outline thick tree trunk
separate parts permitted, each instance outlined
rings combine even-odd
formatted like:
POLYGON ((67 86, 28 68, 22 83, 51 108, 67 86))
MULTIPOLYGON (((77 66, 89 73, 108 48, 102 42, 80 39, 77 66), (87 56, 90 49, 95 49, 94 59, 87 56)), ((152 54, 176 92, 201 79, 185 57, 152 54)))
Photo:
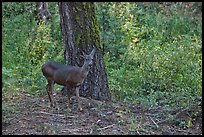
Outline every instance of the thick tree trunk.
POLYGON ((88 54, 92 51, 93 47, 98 48, 94 56, 94 60, 89 73, 83 84, 80 89, 80 95, 82 96, 100 100, 110 100, 111 96, 108 85, 107 76, 105 70, 105 66, 103 58, 103 53, 102 48, 100 43, 99 30, 96 20, 94 4, 89 2, 63 2, 59 4, 59 8, 61 24, 61 28, 64 42, 65 50, 65 54, 66 64, 77 66, 83 66, 84 59, 79 56, 83 53, 88 54))

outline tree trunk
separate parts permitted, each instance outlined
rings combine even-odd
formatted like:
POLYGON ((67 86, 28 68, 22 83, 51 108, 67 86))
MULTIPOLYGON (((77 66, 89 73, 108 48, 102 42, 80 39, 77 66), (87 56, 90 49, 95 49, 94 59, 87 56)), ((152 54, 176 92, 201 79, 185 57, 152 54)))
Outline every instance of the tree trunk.
POLYGON ((80 95, 86 97, 101 100, 110 100, 111 96, 108 85, 107 76, 105 70, 105 66, 103 58, 103 51, 100 42, 99 29, 96 18, 94 4, 90 2, 60 2, 59 7, 61 26, 65 50, 65 59, 67 65, 80 66, 80 68, 83 64, 84 60, 81 56, 83 52, 88 55, 92 51, 93 47, 97 48, 91 68, 87 77, 84 81, 80 89, 80 95))
POLYGON ((40 21, 45 21, 46 25, 50 17, 51 16, 49 11, 48 8, 48 2, 36 2, 36 12, 38 24, 40 21))

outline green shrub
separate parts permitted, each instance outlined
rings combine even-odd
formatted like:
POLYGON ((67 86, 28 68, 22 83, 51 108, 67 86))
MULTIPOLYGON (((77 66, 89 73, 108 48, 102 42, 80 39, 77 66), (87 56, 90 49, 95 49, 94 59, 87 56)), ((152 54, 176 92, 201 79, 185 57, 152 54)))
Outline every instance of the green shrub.
POLYGON ((179 3, 174 4, 170 3, 158 4, 160 3, 107 3, 101 4, 97 4, 97 14, 101 28, 101 36, 104 46, 108 49, 105 56, 105 61, 107 68, 109 82, 109 86, 114 97, 127 100, 138 101, 149 105, 156 104, 161 104, 175 106, 188 106, 191 101, 197 96, 201 96, 201 75, 201 64, 202 60, 201 45, 201 33, 202 35, 201 18, 193 14, 193 10, 179 3))
POLYGON ((59 14, 57 17, 56 8, 57 3, 51 3, 50 7, 51 12, 54 13, 48 25, 42 22, 38 26, 35 20, 35 3, 3 3, 3 50, 2 56, 3 60, 2 76, 2 80, 3 86, 4 91, 17 91, 33 93, 45 91, 46 81, 42 75, 41 68, 42 64, 49 60, 55 60, 61 62, 63 61, 63 46, 61 41, 60 26, 59 22, 57 22, 59 18, 59 14), (29 8, 29 10, 21 10, 26 8, 29 8))
MULTIPOLYGON (((201 76, 202 76, 201 64, 202 60, 201 46, 202 40, 202 20, 201 16, 200 3, 192 3, 192 6, 187 6, 181 3, 144 3, 138 2, 134 3, 112 2, 107 2, 103 3, 96 3, 96 12, 100 29, 101 40, 105 50, 105 55, 104 57, 107 69, 109 85, 111 92, 115 98, 141 102, 148 105, 159 104, 170 106, 189 106, 193 99, 197 96, 201 96, 202 82, 201 76)), ((59 62, 63 62, 63 45, 61 36, 57 3, 49 3, 49 8, 52 16, 47 26, 43 22, 38 26, 35 20, 35 3, 16 3, 2 3, 3 7, 2 32, 2 66, 2 83, 4 91, 20 91, 32 93, 41 92, 45 91, 46 82, 41 72, 41 65, 48 60, 55 60, 59 62)))

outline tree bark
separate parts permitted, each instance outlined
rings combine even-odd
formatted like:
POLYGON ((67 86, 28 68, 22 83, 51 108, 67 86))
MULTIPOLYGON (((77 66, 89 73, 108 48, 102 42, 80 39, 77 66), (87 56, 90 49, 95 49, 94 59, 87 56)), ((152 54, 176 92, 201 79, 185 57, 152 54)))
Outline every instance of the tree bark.
POLYGON ((108 84, 103 57, 103 51, 100 42, 99 29, 96 18, 94 4, 90 2, 59 2, 59 8, 61 27, 63 37, 65 52, 65 59, 67 65, 80 66, 80 68, 83 64, 84 60, 81 56, 83 52, 88 55, 92 50, 95 46, 97 50, 94 56, 94 60, 88 75, 80 89, 80 95, 86 97, 101 100, 111 100, 111 93, 110 95, 108 84))

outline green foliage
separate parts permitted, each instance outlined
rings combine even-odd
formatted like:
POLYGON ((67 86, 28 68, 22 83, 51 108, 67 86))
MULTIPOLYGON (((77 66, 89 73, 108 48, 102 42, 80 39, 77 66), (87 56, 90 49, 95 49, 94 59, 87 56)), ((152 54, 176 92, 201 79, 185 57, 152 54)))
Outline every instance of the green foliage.
POLYGON ((3 16, 10 18, 9 17, 11 18, 18 15, 23 15, 27 14, 27 16, 30 11, 32 13, 35 9, 34 3, 29 2, 31 3, 20 2, 16 3, 17 2, 6 2, 2 3, 2 12, 3 16))
POLYGON ((59 18, 59 14, 56 13, 57 3, 51 3, 50 6, 51 13, 53 13, 53 16, 47 26, 43 21, 38 26, 35 20, 35 3, 3 3, 3 37, 3 47, 2 60, 3 58, 2 79, 3 87, 4 91, 14 91, 34 93, 45 91, 46 82, 43 76, 42 77, 41 67, 46 61, 51 60, 55 60, 61 62, 63 61, 63 46, 61 41, 59 18), (21 9, 26 9, 29 8, 29 10, 22 11, 21 9))
MULTIPOLYGON (((103 3, 96 3, 96 12, 100 29, 101 42, 104 45, 105 53, 104 57, 106 65, 110 90, 114 98, 141 102, 147 105, 152 105, 157 104, 169 106, 179 106, 188 107, 194 98, 201 96, 202 82, 201 78, 202 74, 201 66, 202 60, 201 46, 202 26, 201 10, 202 8, 201 3, 192 3, 188 6, 181 2, 173 3, 169 2, 157 3, 142 3, 107 2, 103 3)), ((63 46, 61 38, 60 22, 57 3, 49 3, 49 9, 52 15, 47 26, 42 21, 38 26, 35 20, 35 3, 29 2, 25 3, 5 2, 1 4, 3 8, 2 23, 2 58, 3 62, 2 73, 2 83, 4 91, 18 91, 34 93, 45 91, 45 87, 46 81, 42 75, 41 68, 42 64, 48 60, 55 60, 59 62, 63 62, 63 46)))
POLYGON ((202 60, 201 45, 202 24, 198 5, 192 4, 194 6, 186 6, 181 3, 165 3, 161 4, 157 3, 124 3, 96 3, 97 10, 97 14, 101 28, 101 38, 106 50, 105 59, 109 81, 109 86, 115 98, 142 102, 147 105, 160 104, 168 106, 188 106, 196 96, 201 96, 202 82, 201 76, 202 76, 201 64, 202 60))

